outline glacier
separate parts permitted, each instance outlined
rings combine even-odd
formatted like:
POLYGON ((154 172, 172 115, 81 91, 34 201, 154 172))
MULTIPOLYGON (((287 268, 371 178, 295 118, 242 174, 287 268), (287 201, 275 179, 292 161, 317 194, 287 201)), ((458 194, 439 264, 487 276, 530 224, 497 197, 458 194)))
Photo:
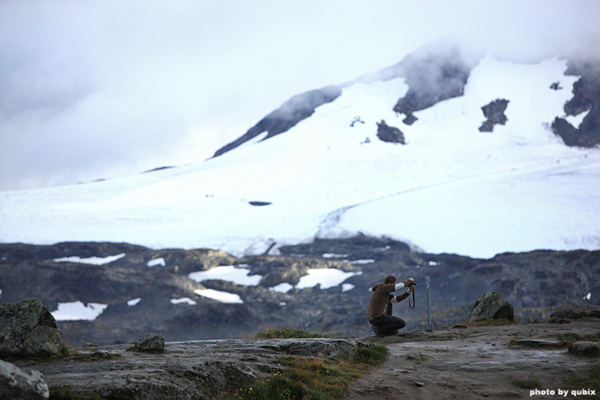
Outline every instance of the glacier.
POLYGON ((409 88, 403 77, 385 80, 357 81, 343 88, 342 94, 282 134, 264 140, 264 135, 220 156, 200 162, 117 179, 41 189, 0 192, 0 242, 51 244, 63 241, 99 241, 126 242, 154 248, 218 248, 237 256, 259 254, 281 245, 307 242, 313 239, 349 237, 359 233, 396 238, 428 253, 451 253, 487 258, 499 253, 547 249, 600 249, 600 148, 567 147, 549 126, 556 117, 566 117, 562 106, 572 97, 572 87, 578 77, 564 75, 568 64, 559 57, 525 65, 484 56, 471 71, 462 96, 448 99, 414 113, 419 120, 408 127, 392 109, 409 88), (496 99, 509 99, 506 125, 496 125, 492 133, 477 130, 485 119, 481 107, 496 99), (376 137, 378 121, 401 129, 406 139, 405 145, 382 142, 376 137), (550 85, 559 81, 561 90, 551 90, 550 85))

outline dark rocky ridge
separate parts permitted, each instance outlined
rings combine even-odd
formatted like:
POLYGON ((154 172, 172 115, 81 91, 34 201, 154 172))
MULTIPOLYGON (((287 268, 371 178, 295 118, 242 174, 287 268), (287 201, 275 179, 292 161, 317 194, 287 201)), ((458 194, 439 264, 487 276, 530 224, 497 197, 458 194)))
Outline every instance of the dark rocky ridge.
POLYGON ((516 319, 521 322, 548 319, 550 307, 569 304, 582 305, 597 304, 600 297, 600 251, 557 251, 541 250, 524 253, 505 253, 490 259, 477 259, 451 254, 430 254, 413 251, 406 244, 389 239, 358 236, 350 239, 330 240, 319 239, 310 243, 279 248, 281 255, 236 258, 223 252, 210 250, 152 249, 120 243, 61 243, 50 247, 19 244, 0 244, 0 303, 13 303, 29 297, 41 298, 50 310, 56 310, 58 303, 75 302, 109 304, 95 321, 58 321, 66 342, 76 346, 88 343, 107 344, 128 342, 147 332, 161 333, 167 341, 244 337, 263 328, 289 326, 350 336, 361 336, 371 333, 365 318, 369 288, 390 272, 401 278, 413 277, 417 280, 416 308, 411 310, 402 302, 393 311, 407 321, 407 330, 425 327, 426 299, 424 276, 431 276, 433 321, 434 326, 446 326, 464 319, 481 294, 497 290, 514 306, 516 319), (335 268, 348 272, 362 272, 345 280, 354 287, 344 292, 341 287, 293 289, 285 294, 268 289, 283 282, 295 285, 311 268, 335 268), (263 276, 258 286, 246 286, 215 280, 197 283, 188 277, 189 273, 212 268, 220 265, 246 265, 250 273, 263 276), (106 257, 123 253, 125 256, 109 264, 99 266, 51 261, 57 258, 72 256, 87 257, 106 257), (196 294, 193 290, 207 288, 238 294, 243 300, 244 304, 225 304, 196 294), (147 267, 148 260, 163 257, 167 266, 147 267), (171 304, 170 299, 192 298, 197 304, 171 304), (127 300, 142 298, 138 304, 128 307, 127 300))
POLYGON ((262 141, 285 132, 294 126, 299 122, 311 116, 317 107, 323 104, 331 102, 341 95, 342 91, 340 86, 331 85, 317 90, 313 90, 294 96, 283 104, 277 109, 266 116, 239 138, 217 150, 213 156, 216 157, 225 153, 256 137, 266 131, 267 135, 262 139, 262 141))
POLYGON ((553 131, 562 138, 565 144, 570 146, 589 147, 593 147, 600 143, 600 66, 597 62, 581 61, 569 61, 566 75, 580 76, 580 78, 573 86, 573 93, 574 97, 565 104, 564 108, 566 115, 575 116, 587 111, 590 111, 585 117, 578 128, 572 126, 566 119, 557 117, 552 124, 553 131))

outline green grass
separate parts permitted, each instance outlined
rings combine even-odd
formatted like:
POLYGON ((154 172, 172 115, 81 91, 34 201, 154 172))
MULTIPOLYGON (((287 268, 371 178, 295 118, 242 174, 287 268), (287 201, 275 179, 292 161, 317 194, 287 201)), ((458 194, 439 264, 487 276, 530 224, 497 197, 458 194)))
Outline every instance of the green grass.
POLYGON ((356 379, 369 368, 379 364, 386 359, 388 352, 386 346, 374 345, 367 347, 361 347, 350 357, 344 360, 334 361, 323 359, 302 358, 290 356, 285 357, 280 360, 285 368, 271 375, 265 379, 255 381, 249 385, 225 396, 224 399, 248 400, 269 400, 274 399, 289 400, 296 399, 319 400, 335 400, 346 394, 351 379, 356 379))

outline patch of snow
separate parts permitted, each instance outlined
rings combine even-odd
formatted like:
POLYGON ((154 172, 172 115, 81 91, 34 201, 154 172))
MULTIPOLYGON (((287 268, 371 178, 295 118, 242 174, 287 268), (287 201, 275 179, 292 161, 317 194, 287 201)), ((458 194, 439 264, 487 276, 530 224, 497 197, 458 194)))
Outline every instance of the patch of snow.
POLYGON ((134 299, 127 301, 127 305, 130 306, 134 306, 140 302, 141 300, 141 298, 137 298, 135 299, 134 299))
POLYGON ((220 266, 204 271, 193 272, 189 274, 189 278, 199 283, 206 280, 220 280, 227 281, 246 286, 254 286, 258 284, 263 276, 259 275, 249 275, 250 272, 248 268, 233 266, 220 266))
POLYGON ((584 295, 584 299, 589 300, 591 299, 591 292, 589 292, 585 297, 584 295))
POLYGON ((348 262, 351 264, 361 265, 373 263, 376 261, 372 259, 358 259, 360 260, 355 260, 348 262))
POLYGON ((284 282, 268 289, 278 292, 285 293, 286 293, 294 287, 290 284, 286 282, 284 282))
POLYGON ((325 253, 321 256, 324 258, 345 258, 349 256, 346 254, 339 254, 329 253, 325 253))
POLYGON ((241 299, 239 295, 227 292, 210 289, 199 289, 195 290, 195 294, 216 300, 223 303, 243 304, 243 300, 241 299))
POLYGON ((578 129, 583 121, 584 118, 589 114, 590 110, 581 113, 575 116, 566 116, 565 119, 574 127, 578 129))
POLYGON ((80 301, 75 301, 77 302, 58 303, 58 309, 51 312, 51 313, 57 321, 91 320, 95 320, 107 307, 109 305, 97 303, 90 303, 86 306, 80 301))
POLYGON ((189 298, 185 297, 185 298, 174 299, 170 299, 171 304, 177 304, 186 303, 190 305, 194 305, 198 304, 193 300, 189 298))
POLYGON ((342 286, 342 292, 350 291, 351 290, 355 288, 356 287, 352 284, 347 283, 343 283, 342 286))
POLYGON ((94 265, 102 265, 110 263, 124 257, 127 254, 123 253, 117 255, 105 257, 95 257, 81 258, 77 256, 59 258, 52 260, 55 262, 66 262, 87 264, 94 265))
POLYGON ((299 282, 295 287, 299 289, 313 287, 320 283, 320 289, 325 289, 339 285, 351 276, 357 275, 360 273, 350 272, 345 272, 341 270, 333 268, 325 268, 321 269, 310 269, 307 271, 307 275, 301 277, 299 282))
POLYGON ((159 258, 148 261, 147 266, 150 267, 154 267, 159 265, 164 266, 166 266, 166 262, 165 261, 163 257, 159 258))

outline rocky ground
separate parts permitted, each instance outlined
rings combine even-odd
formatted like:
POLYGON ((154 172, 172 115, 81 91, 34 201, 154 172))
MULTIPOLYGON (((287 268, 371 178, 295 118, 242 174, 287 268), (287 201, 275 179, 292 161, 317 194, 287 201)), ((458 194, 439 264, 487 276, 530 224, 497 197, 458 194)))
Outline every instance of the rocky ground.
MULTIPOLYGON (((588 389, 600 392, 600 388, 575 388, 568 386, 566 381, 569 377, 587 374, 591 366, 600 364, 600 357, 578 356, 568 352, 566 341, 581 340, 600 342, 600 318, 587 318, 561 323, 547 323, 500 325, 459 324, 430 331, 418 330, 387 337, 292 339, 236 339, 181 342, 167 342, 163 353, 133 352, 127 344, 72 349, 72 356, 62 359, 14 359, 10 361, 26 371, 37 370, 42 372, 52 393, 62 389, 81 395, 96 393, 105 398, 182 399, 211 398, 220 394, 227 388, 239 387, 257 377, 265 377, 281 368, 279 359, 284 356, 339 358, 350 353, 359 345, 384 344, 389 350, 389 358, 381 365, 373 369, 351 384, 346 398, 355 400, 372 399, 476 399, 532 398, 530 390, 588 389), (526 387, 526 382, 536 382, 536 388, 526 387)), ((537 398, 570 398, 574 397, 536 395, 537 398)))
POLYGON ((383 364, 352 383, 347 399, 359 400, 376 399, 464 399, 485 398, 489 399, 564 398, 576 398, 570 394, 566 397, 558 396, 558 389, 565 390, 593 389, 600 395, 600 387, 570 387, 567 382, 570 377, 588 374, 592 365, 600 365, 600 359, 574 355, 568 352, 565 340, 583 338, 596 342, 600 341, 600 319, 596 318, 561 324, 553 323, 519 324, 498 326, 458 325, 429 332, 425 331, 405 332, 397 336, 372 339, 377 343, 386 345, 390 353, 389 359, 383 364), (539 393, 543 390, 555 390, 555 395, 539 393), (534 388, 526 387, 529 382, 537 382, 534 388), (540 391, 531 393, 536 388, 540 391))
POLYGON ((77 348, 71 349, 71 355, 64 358, 40 359, 30 358, 24 359, 14 358, 9 361, 28 373, 33 370, 42 372, 51 394, 55 396, 69 394, 74 399, 95 395, 105 399, 119 399, 170 400, 185 399, 194 400, 215 398, 228 390, 244 387, 256 378, 265 378, 284 368, 279 361, 285 356, 337 359, 349 356, 357 347, 373 344, 369 340, 350 338, 315 338, 311 339, 241 339, 171 342, 166 343, 164 352, 153 353, 136 351, 128 344, 108 346, 77 348))

